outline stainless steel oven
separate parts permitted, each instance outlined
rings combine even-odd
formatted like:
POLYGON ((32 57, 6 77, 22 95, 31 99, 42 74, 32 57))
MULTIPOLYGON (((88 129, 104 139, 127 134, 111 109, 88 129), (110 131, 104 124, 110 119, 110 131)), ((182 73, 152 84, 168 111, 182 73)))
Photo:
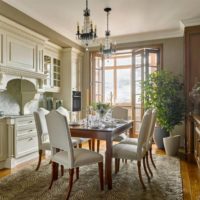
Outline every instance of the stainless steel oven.
POLYGON ((73 113, 75 111, 81 111, 81 92, 79 91, 72 91, 72 109, 73 113))

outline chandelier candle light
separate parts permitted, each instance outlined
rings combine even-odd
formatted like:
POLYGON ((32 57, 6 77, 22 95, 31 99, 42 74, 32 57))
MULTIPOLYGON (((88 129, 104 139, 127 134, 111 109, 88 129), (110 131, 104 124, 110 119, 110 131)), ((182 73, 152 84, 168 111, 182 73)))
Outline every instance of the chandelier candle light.
POLYGON ((86 50, 88 50, 88 47, 91 41, 94 41, 97 37, 97 30, 96 26, 93 26, 93 24, 91 20, 90 19, 90 9, 88 9, 88 0, 86 0, 86 9, 84 11, 84 24, 81 30, 81 33, 80 30, 79 22, 77 25, 77 31, 76 36, 77 34, 77 39, 81 40, 86 47, 86 50))
POLYGON ((109 16, 111 9, 110 7, 106 7, 104 10, 107 14, 107 30, 105 32, 105 38, 104 45, 100 44, 100 50, 101 54, 108 58, 113 54, 116 52, 116 44, 112 44, 110 37, 109 22, 109 16))

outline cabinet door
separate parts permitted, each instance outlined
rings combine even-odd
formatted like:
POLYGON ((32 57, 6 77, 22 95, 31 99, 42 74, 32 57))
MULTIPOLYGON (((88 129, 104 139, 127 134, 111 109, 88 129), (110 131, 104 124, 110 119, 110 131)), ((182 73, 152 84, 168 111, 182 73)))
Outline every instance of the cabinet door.
POLYGON ((44 57, 43 53, 44 51, 42 47, 38 47, 37 52, 38 56, 37 57, 37 72, 43 73, 44 71, 44 67, 43 69, 44 65, 44 62, 43 57, 44 57))
POLYGON ((6 121, 7 120, 4 119, 0 120, 0 161, 6 160, 6 159, 8 155, 8 145, 7 128, 6 121))
POLYGON ((36 71, 36 44, 30 41, 19 37, 20 38, 15 37, 11 35, 7 35, 7 54, 6 58, 7 66, 23 69, 31 71, 36 71))
POLYGON ((53 87, 52 80, 52 58, 50 56, 46 55, 44 57, 44 74, 48 76, 47 77, 44 81, 44 85, 45 89, 49 89, 49 88, 53 87))
POLYGON ((5 65, 5 33, 4 35, 3 31, 0 30, 0 65, 5 65))

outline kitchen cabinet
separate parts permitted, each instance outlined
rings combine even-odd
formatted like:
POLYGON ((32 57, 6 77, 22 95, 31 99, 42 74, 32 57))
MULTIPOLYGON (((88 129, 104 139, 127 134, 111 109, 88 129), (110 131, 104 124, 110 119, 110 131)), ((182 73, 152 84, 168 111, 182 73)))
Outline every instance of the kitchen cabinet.
POLYGON ((51 46, 51 50, 46 50, 44 56, 44 72, 47 77, 44 81, 44 87, 45 91, 50 92, 58 92, 60 91, 61 81, 61 59, 59 49, 52 49, 52 47, 51 46))
POLYGON ((4 33, 1 29, 0 31, 0 65, 4 65, 5 63, 5 54, 6 56, 5 51, 5 31, 4 33))
POLYGON ((37 135, 34 117, 32 116, 23 116, 25 117, 16 118, 15 121, 15 148, 14 152, 15 158, 17 158, 28 155, 29 154, 38 151, 38 144, 37 135))
POLYGON ((189 94, 196 83, 200 81, 200 58, 199 54, 200 50, 200 26, 191 26, 185 28, 185 84, 184 82, 185 88, 186 106, 187 110, 186 121, 185 131, 186 129, 185 146, 187 156, 189 159, 194 157, 194 134, 198 135, 196 131, 192 131, 193 126, 191 126, 191 121, 193 121, 191 113, 193 109, 192 108, 192 102, 190 98, 189 94))
POLYGON ((24 38, 18 37, 18 36, 7 33, 6 42, 7 55, 6 56, 6 64, 8 67, 12 67, 36 72, 36 43, 33 42, 24 38))
POLYGON ((8 155, 8 141, 7 128, 6 119, 4 118, 2 119, 0 119, 0 161, 3 161, 7 159, 8 155))

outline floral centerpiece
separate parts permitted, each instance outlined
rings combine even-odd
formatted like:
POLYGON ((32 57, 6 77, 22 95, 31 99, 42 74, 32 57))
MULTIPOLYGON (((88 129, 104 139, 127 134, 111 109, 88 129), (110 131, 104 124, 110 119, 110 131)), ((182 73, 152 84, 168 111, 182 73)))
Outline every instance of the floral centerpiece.
POLYGON ((191 93, 190 91, 189 95, 193 103, 193 113, 196 114, 200 114, 200 82, 197 82, 193 87, 191 93))
POLYGON ((92 106, 93 110, 94 110, 99 114, 100 118, 103 118, 104 116, 110 108, 110 104, 108 103, 99 102, 95 102, 91 104, 93 105, 92 106))

